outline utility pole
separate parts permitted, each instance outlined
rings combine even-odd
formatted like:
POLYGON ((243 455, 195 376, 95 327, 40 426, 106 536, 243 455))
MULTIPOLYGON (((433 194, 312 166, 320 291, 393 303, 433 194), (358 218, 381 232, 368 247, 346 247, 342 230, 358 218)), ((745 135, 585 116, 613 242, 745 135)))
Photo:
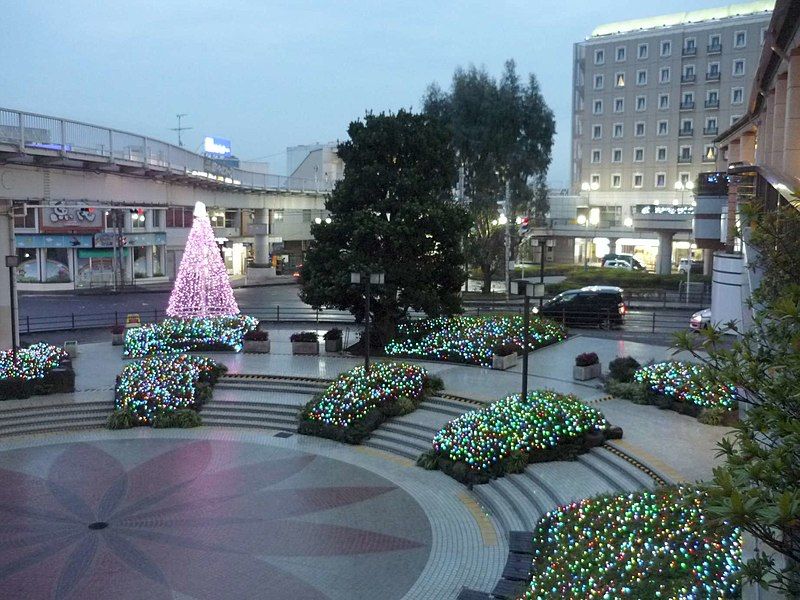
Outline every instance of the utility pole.
POLYGON ((505 217, 505 273, 505 280, 506 300, 510 301, 510 274, 509 270, 511 243, 510 222, 510 180, 507 179, 505 183, 504 213, 505 217))
POLYGON ((189 114, 184 113, 176 114, 178 125, 176 128, 171 128, 172 131, 176 131, 178 135, 178 143, 179 147, 183 147, 182 139, 181 135, 181 131, 193 129, 192 127, 183 127, 181 124, 181 119, 189 114))
MULTIPOLYGON (((462 164, 459 168, 459 175, 457 193, 459 204, 466 209, 467 204, 465 196, 465 174, 464 167, 462 164)), ((465 280, 463 288, 463 292, 468 292, 469 272, 469 263, 466 251, 467 247, 467 243, 468 233, 466 233, 462 241, 462 251, 464 255, 465 280)))

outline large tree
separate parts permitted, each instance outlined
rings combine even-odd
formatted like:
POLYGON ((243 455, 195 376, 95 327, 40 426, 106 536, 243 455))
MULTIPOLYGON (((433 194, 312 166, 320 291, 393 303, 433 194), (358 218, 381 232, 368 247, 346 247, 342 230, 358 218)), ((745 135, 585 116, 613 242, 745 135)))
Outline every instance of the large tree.
POLYGON ((554 115, 543 99, 535 76, 531 73, 526 86, 519 81, 513 60, 508 60, 498 82, 484 70, 472 66, 468 69, 458 68, 454 74, 450 91, 445 92, 435 84, 430 86, 423 101, 425 112, 436 117, 446 124, 452 132, 457 166, 464 170, 466 195, 473 220, 467 250, 470 263, 481 267, 484 292, 489 292, 493 275, 504 266, 504 228, 493 222, 498 218, 497 200, 503 200, 506 181, 510 186, 512 215, 522 213, 529 214, 533 197, 532 183, 537 178, 543 178, 550 163, 555 125, 554 115))
POLYGON ((359 321, 364 318, 364 287, 350 285, 350 272, 367 270, 385 273, 385 285, 372 287, 371 312, 379 343, 385 342, 410 309, 424 312, 431 317, 460 311, 460 289, 466 277, 461 243, 469 227, 469 216, 454 200, 453 193, 457 178, 450 132, 430 115, 416 115, 401 109, 397 114, 367 115, 364 120, 351 123, 348 130, 350 139, 339 145, 338 152, 345 164, 345 174, 325 204, 332 222, 312 225, 313 242, 305 259, 301 274, 303 300, 315 307, 333 307, 352 312, 359 321))

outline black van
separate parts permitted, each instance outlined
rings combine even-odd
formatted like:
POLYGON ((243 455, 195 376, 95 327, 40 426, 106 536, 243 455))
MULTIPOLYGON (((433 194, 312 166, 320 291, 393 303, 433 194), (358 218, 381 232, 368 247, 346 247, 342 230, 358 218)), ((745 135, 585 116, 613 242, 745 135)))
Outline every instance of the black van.
POLYGON ((561 322, 568 326, 575 326, 579 327, 594 326, 607 329, 623 324, 627 308, 623 300, 623 291, 620 287, 608 286, 590 286, 579 289, 564 291, 547 302, 540 308, 535 307, 532 312, 561 322))

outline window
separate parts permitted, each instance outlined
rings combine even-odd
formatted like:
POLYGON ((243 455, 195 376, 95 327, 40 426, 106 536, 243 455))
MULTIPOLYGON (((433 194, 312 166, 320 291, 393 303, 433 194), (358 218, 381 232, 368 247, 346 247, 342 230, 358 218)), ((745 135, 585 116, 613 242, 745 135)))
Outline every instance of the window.
POLYGON ((614 188, 620 188, 621 186, 621 174, 617 173, 611 175, 611 182, 612 180, 611 187, 614 188))
POLYGON ((600 163, 601 161, 601 150, 597 149, 593 149, 591 155, 591 163, 600 163))
POLYGON ((656 160, 660 162, 666 161, 667 157, 667 147, 665 146, 660 146, 656 148, 656 160))
POLYGON ((190 228, 193 223, 193 209, 186 207, 172 207, 167 209, 166 214, 166 228, 190 228))
POLYGON ((704 146, 703 161, 709 162, 716 160, 716 147, 713 144, 704 146))
POLYGON ((612 162, 615 163, 621 163, 622 161, 622 150, 619 148, 614 148, 612 151, 612 162))
POLYGON ((39 258, 37 249, 17 248, 17 256, 19 261, 18 266, 15 270, 17 274, 16 281, 21 283, 40 282, 39 258))
POLYGON ((594 100, 593 107, 593 114, 598 115, 602 114, 603 112, 603 101, 598 99, 599 100, 594 100))
POLYGON ((624 98, 615 98, 614 101, 614 112, 616 113, 620 113, 624 111, 624 98))
POLYGON ((662 172, 655 174, 655 187, 660 188, 664 188, 666 185, 666 173, 662 172))
POLYGON ((678 178, 681 183, 685 185, 690 179, 690 174, 687 172, 680 172, 679 174, 679 178, 678 178))
POLYGON ((681 133, 691 133, 693 130, 693 120, 691 119, 683 119, 681 123, 681 133))
POLYGON ((66 248, 47 248, 45 252, 45 267, 43 275, 46 283, 65 283, 71 281, 71 275, 69 261, 70 250, 66 248))
POLYGON ((733 63, 733 76, 740 76, 744 75, 745 71, 745 59, 736 59, 733 63))
POLYGON ((637 137, 643 137, 645 134, 645 123, 643 122, 636 122, 635 125, 634 135, 637 137))
POLYGON ((736 31, 734 35, 734 48, 744 48, 746 45, 746 31, 736 31))
POLYGON ((684 92, 680 107, 681 109, 686 110, 690 110, 694 108, 694 96, 693 92, 684 92))
POLYGON ((705 108, 719 108, 719 101, 718 90, 707 90, 706 95, 705 108))
POLYGON ((696 38, 686 38, 684 42, 684 54, 692 54, 696 52, 696 38))
POLYGON ((625 77, 624 72, 619 72, 615 74, 615 87, 620 88, 625 86, 625 77))
POLYGON ((691 146, 680 146, 680 160, 684 161, 691 161, 692 154, 691 151, 691 146))
POLYGON ((717 133, 718 129, 718 123, 716 117, 707 117, 706 119, 705 132, 708 134, 713 135, 717 133))
POLYGON ((711 62, 708 66, 708 75, 714 79, 720 75, 720 62, 711 62))
POLYGON ((590 175, 590 183, 595 184, 595 183, 599 185, 600 183, 600 175, 595 173, 590 175))
POLYGON ((605 61, 604 56, 604 50, 600 49, 596 50, 595 49, 594 60, 594 64, 596 65, 600 65, 604 64, 605 61))
POLYGON ((602 125, 593 125, 592 134, 592 139, 601 139, 602 137, 602 125))
POLYGON ((696 76, 695 73, 695 65, 684 65, 683 71, 682 82, 689 82, 694 81, 696 76))
POLYGON ((721 47, 721 38, 720 34, 713 34, 709 36, 709 46, 708 51, 718 51, 721 47))
POLYGON ((622 62, 626 60, 626 48, 623 46, 616 48, 616 61, 618 62, 622 62))
POLYGON ((668 135, 668 122, 669 121, 665 120, 658 121, 657 135, 661 136, 664 135, 668 135))
POLYGON ((644 148, 642 147, 638 147, 634 148, 633 158, 633 162, 643 162, 644 160, 644 148))
POLYGON ((640 173, 635 173, 637 174, 633 174, 633 187, 636 188, 641 188, 643 184, 643 175, 640 173))
POLYGON ((594 89, 597 90, 602 90, 604 86, 604 76, 601 74, 596 74, 594 77, 594 89))
POLYGON ((637 85, 646 85, 647 83, 647 70, 638 70, 636 76, 637 85))
POLYGON ((659 97, 659 109, 668 109, 669 107, 669 94, 660 94, 659 97))
POLYGON ((737 88, 732 88, 731 93, 731 104, 743 104, 743 88, 739 87, 737 88))
POLYGON ((637 55, 638 59, 646 59, 648 56, 648 45, 647 43, 643 43, 638 45, 637 55))
POLYGON ((623 124, 621 123, 615 123, 613 126, 613 137, 615 138, 619 138, 623 137, 623 124))
POLYGON ((659 74, 659 83, 668 83, 670 80, 671 71, 669 67, 661 67, 659 74))
POLYGON ((637 96, 636 99, 636 111, 640 112, 646 110, 646 96, 637 96))
POLYGON ((14 228, 19 229, 36 229, 36 215, 37 209, 32 207, 24 206, 22 207, 14 207, 14 228))
POLYGON ((661 42, 660 49, 660 53, 662 57, 667 57, 671 55, 671 40, 665 40, 661 42))
POLYGON ((157 229, 161 227, 161 213, 164 211, 157 209, 152 209, 150 212, 150 219, 151 227, 157 229))

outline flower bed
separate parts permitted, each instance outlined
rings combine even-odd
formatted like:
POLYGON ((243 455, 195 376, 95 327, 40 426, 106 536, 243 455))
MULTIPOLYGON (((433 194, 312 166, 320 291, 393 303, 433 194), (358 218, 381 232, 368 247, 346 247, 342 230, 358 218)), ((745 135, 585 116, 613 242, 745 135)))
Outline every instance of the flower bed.
POLYGON ((151 424, 155 426, 185 426, 200 424, 196 411, 211 394, 211 389, 221 374, 228 370, 225 366, 205 357, 182 355, 174 355, 162 357, 150 357, 126 365, 116 381, 115 394, 115 411, 109 421, 110 428, 123 428, 139 425, 151 424))
POLYGON ((713 528, 707 525, 702 492, 690 486, 581 500, 550 512, 540 520, 533 534, 534 556, 530 589, 522 596, 525 600, 559 598, 569 599, 614 598, 648 599, 731 598, 738 597, 738 587, 726 579, 740 570, 741 544, 738 531, 730 527, 713 528))
POLYGON ((0 353, 0 400, 16 398, 26 398, 32 395, 44 395, 54 393, 74 391, 74 373, 70 358, 64 349, 44 343, 38 343, 26 348, 17 350, 16 362, 10 349, 0 353))
POLYGON ((697 416, 704 409, 721 409, 725 411, 733 411, 737 405, 735 392, 732 388, 711 382, 707 374, 704 366, 680 361, 669 361, 641 367, 634 373, 634 380, 645 385, 660 397, 655 399, 654 403, 662 407, 697 416))
MULTIPOLYGON (((398 331, 398 338, 387 345, 385 350, 388 355, 430 359, 487 366, 492 364, 493 348, 504 345, 513 345, 521 350, 523 322, 520 316, 484 317, 455 316, 421 320, 401 325, 398 331)), ((566 338, 566 332, 563 326, 543 318, 532 318, 529 323, 528 345, 531 350, 551 344, 566 338)))
POLYGON ((440 387, 441 381, 429 377, 425 369, 414 365, 402 363, 375 363, 365 375, 364 367, 357 367, 340 375, 321 395, 308 403, 303 409, 300 416, 299 433, 324 437, 352 444, 359 444, 382 422, 389 417, 413 411, 426 393, 440 387))
POLYGON ((438 468, 459 481, 468 484, 481 484, 509 472, 521 472, 528 463, 570 459, 594 446, 600 445, 608 438, 622 437, 622 429, 611 427, 601 412, 580 402, 577 397, 546 390, 529 392, 527 401, 522 401, 519 395, 512 395, 491 404, 481 410, 471 411, 447 423, 433 438, 433 449, 419 458, 418 464, 429 469, 438 468))
POLYGON ((252 317, 241 315, 231 316, 194 318, 168 318, 158 324, 148 325, 128 330, 125 337, 124 356, 128 358, 136 358, 150 355, 174 353, 180 351, 217 351, 241 351, 244 334, 257 328, 258 320, 252 317))

